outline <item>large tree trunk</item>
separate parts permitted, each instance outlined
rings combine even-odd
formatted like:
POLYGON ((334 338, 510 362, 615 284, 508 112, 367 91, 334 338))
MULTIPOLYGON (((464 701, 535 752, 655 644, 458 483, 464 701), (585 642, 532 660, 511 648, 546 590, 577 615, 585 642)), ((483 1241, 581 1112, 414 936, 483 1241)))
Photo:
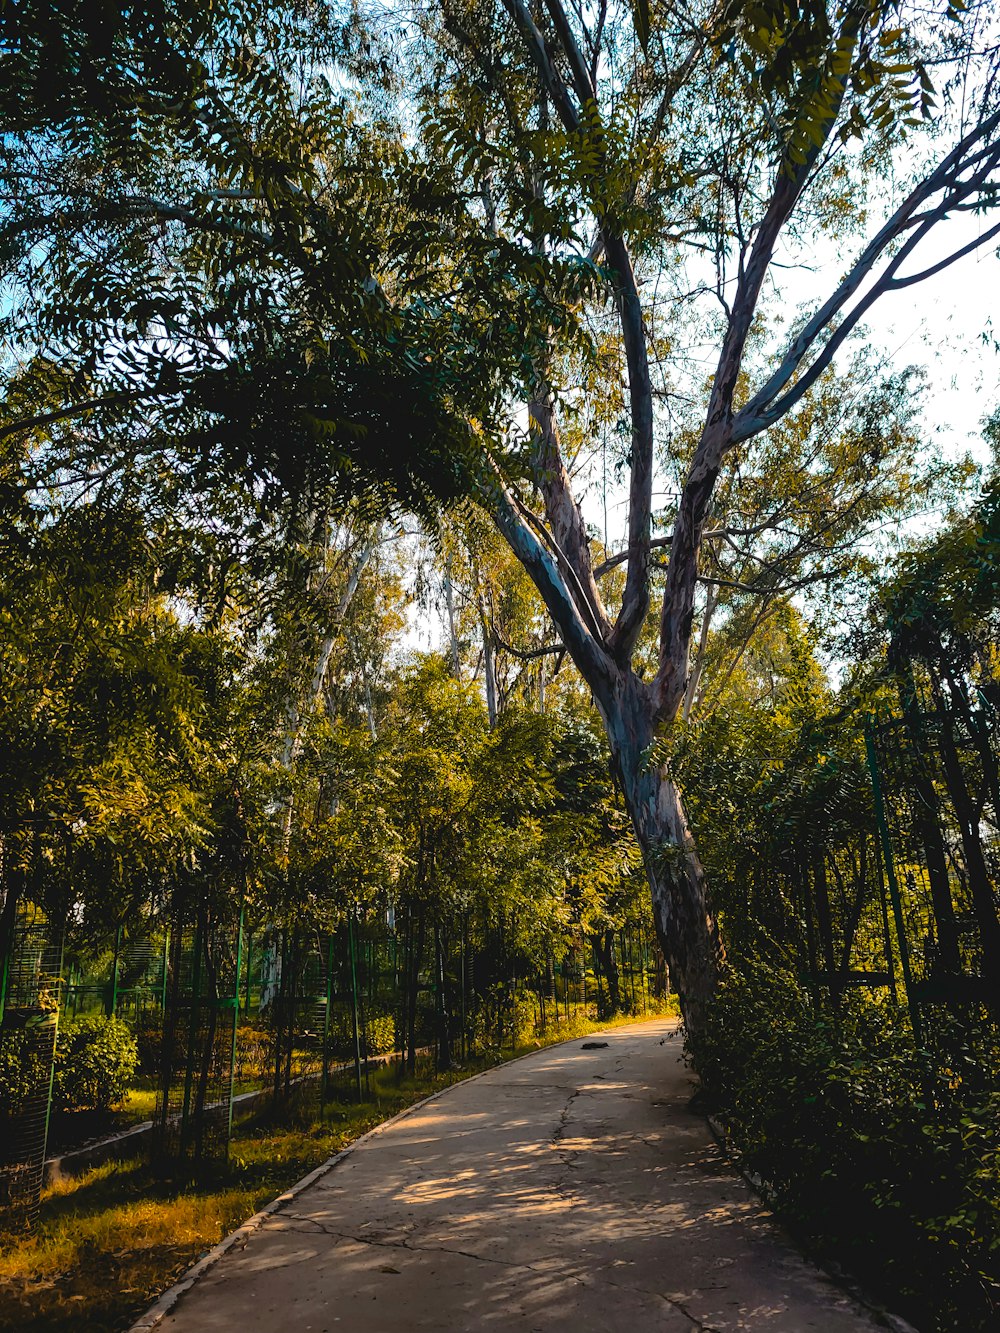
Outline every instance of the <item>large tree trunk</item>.
POLYGON ((648 762, 648 751, 655 738, 652 703, 642 682, 630 673, 622 673, 612 689, 596 700, 604 720, 623 793, 642 852, 651 892, 654 921, 674 989, 678 992, 684 1020, 690 1032, 698 1029, 716 989, 723 953, 716 922, 710 906, 703 870, 685 814, 680 793, 662 769, 648 762))

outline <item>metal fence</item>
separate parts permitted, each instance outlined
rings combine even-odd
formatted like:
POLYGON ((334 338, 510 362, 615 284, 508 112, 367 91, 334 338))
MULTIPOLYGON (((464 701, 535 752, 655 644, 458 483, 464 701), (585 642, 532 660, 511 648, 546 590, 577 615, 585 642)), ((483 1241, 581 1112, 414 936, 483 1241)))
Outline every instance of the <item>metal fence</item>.
POLYGON ((42 914, 30 908, 21 908, 14 919, 10 942, 0 962, 0 1066, 4 1067, 9 1094, 5 1104, 0 1104, 0 1215, 15 1226, 30 1223, 36 1216, 41 1192, 49 1124, 56 1038, 62 999, 62 929, 55 931, 42 914))
POLYGON ((606 1017, 614 1006, 640 1012, 665 988, 665 975, 649 932, 635 927, 603 933, 599 948, 582 938, 562 957, 530 961, 505 946, 512 932, 466 918, 446 922, 384 905, 343 919, 333 930, 251 916, 223 897, 131 921, 89 954, 76 947, 65 956, 42 915, 25 907, 4 967, 0 1060, 25 1065, 15 1098, 0 1099, 4 1159, 0 1171, 0 1222, 19 1224, 37 1213, 42 1184, 58 1023, 103 1014, 125 1020, 138 1040, 141 1076, 156 1095, 149 1154, 162 1168, 192 1170, 225 1158, 240 1107, 273 1114, 303 1095, 323 1102, 368 1095, 373 1064, 394 1057, 401 1076, 414 1069, 418 1054, 432 1052, 439 1069, 476 1056, 496 1057, 532 1032, 563 1023, 582 1011, 592 1017, 606 1017))
POLYGON ((1000 719, 986 702, 965 693, 922 695, 915 689, 905 692, 902 714, 871 719, 867 739, 887 891, 900 950, 900 972, 918 1032, 924 1016, 939 1006, 968 1021, 996 1021, 1000 1016, 1000 787, 997 764, 1000 719))

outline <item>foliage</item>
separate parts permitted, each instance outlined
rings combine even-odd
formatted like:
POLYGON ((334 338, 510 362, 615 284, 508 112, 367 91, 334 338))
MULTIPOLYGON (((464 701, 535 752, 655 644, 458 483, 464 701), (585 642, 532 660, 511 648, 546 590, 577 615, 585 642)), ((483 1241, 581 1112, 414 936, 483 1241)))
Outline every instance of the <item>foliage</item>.
POLYGON ((365 1020, 365 1033, 369 1052, 374 1055, 390 1054, 395 1048, 395 1022, 392 1015, 382 1014, 368 1014, 365 1020))
POLYGON ((970 513, 956 518, 930 540, 909 551, 897 563, 879 594, 879 629, 889 642, 888 665, 899 672, 917 663, 937 677, 956 685, 960 677, 968 675, 971 685, 980 687, 993 705, 998 701, 996 646, 1000 632, 1000 478, 992 474, 970 513))
POLYGON ((223 3, 204 13, 182 0, 162 0, 120 22, 91 23, 77 5, 58 15, 31 4, 10 6, 4 17, 3 55, 12 125, 0 162, 5 187, 34 178, 26 208, 6 188, 0 243, 12 282, 3 326, 11 339, 31 342, 31 356, 7 371, 7 408, 15 421, 54 423, 41 452, 48 470, 86 454, 92 466, 121 467, 122 447, 167 465, 189 492, 219 491, 235 483, 246 503, 266 514, 288 496, 313 504, 426 510, 463 492, 477 450, 468 419, 488 413, 497 361, 477 354, 493 323, 458 305, 434 274, 440 212, 452 202, 433 171, 413 159, 398 120, 339 81, 338 71, 365 65, 365 38, 351 18, 316 5, 223 3), (98 427, 92 435, 72 429, 80 416, 98 427))
POLYGON ((7 1116, 17 1116, 25 1107, 27 1100, 38 1095, 38 1090, 47 1087, 49 1064, 39 1050, 37 1045, 24 1030, 8 1030, 4 1031, 0 1047, 0 1119, 7 1116))
MULTIPOLYGON (((659 751, 671 774, 681 783, 708 872, 728 951, 737 959, 767 959, 782 967, 803 965, 807 950, 804 903, 811 895, 807 887, 818 863, 827 862, 847 900, 841 905, 845 917, 859 917, 875 893, 870 844, 874 828, 874 812, 861 728, 852 696, 837 697, 819 666, 813 640, 795 609, 785 606, 732 673, 717 709, 680 729, 659 751)), ((849 950, 837 966, 849 966, 849 950)))
POLYGON ((882 1005, 861 995, 833 1015, 823 1011, 793 975, 769 965, 746 963, 728 973, 706 1026, 687 1043, 710 1105, 719 1114, 743 1165, 761 1179, 787 1221, 895 1306, 901 1300, 922 1326, 939 1330, 993 1328, 1000 1308, 1000 1093, 982 1066, 965 1052, 959 1030, 937 1032, 934 1041, 951 1055, 939 1066, 914 1049, 909 1034, 882 1005))
POLYGON ((61 1110, 110 1110, 123 1101, 138 1067, 139 1059, 137 1043, 129 1025, 119 1018, 94 1015, 76 1018, 61 1026, 57 1038, 54 1080, 54 1104, 61 1110))
POLYGON ((241 1022, 236 1029, 235 1065, 234 1070, 236 1080, 242 1085, 262 1086, 269 1075, 273 1043, 273 1034, 266 1030, 241 1022))
POLYGON ((963 948, 974 959, 978 920, 983 954, 971 969, 990 979, 988 924, 995 899, 965 901, 977 873, 990 871, 995 733, 988 710, 969 712, 969 694, 990 688, 992 595, 988 590, 987 502, 899 559, 878 590, 871 629, 850 641, 863 659, 849 664, 842 690, 832 689, 798 616, 787 611, 747 653, 712 714, 689 723, 662 752, 684 788, 720 910, 729 966, 707 1020, 687 1043, 707 1100, 723 1120, 735 1151, 796 1231, 878 1293, 887 1304, 937 1329, 994 1327, 1000 1305, 998 1037, 988 1008, 954 998, 947 1006, 926 995, 921 1004, 922 1046, 916 1045, 904 994, 897 927, 908 933, 911 977, 935 978, 946 935, 924 887, 932 840, 956 869, 943 877, 945 901, 963 909, 963 948), (900 917, 892 927, 880 859, 883 854, 863 745, 863 711, 876 705, 905 713, 878 744, 901 900, 900 917), (918 717, 935 724, 921 745, 961 740, 960 773, 919 752, 918 717), (961 822, 966 787, 976 800, 974 822, 961 822), (975 617, 965 618, 963 599, 979 586, 975 617), (979 846, 985 865, 966 858, 979 846))
POLYGON ((67 913, 66 885, 72 883, 80 915, 100 929, 118 918, 181 860, 203 844, 210 817, 203 784, 214 766, 206 748, 206 682, 215 645, 191 623, 184 625, 155 585, 158 548, 136 507, 95 502, 81 507, 54 503, 47 511, 30 507, 10 517, 0 536, 4 552, 0 617, 0 772, 7 875, 17 894, 29 880, 34 900, 60 918, 67 913))

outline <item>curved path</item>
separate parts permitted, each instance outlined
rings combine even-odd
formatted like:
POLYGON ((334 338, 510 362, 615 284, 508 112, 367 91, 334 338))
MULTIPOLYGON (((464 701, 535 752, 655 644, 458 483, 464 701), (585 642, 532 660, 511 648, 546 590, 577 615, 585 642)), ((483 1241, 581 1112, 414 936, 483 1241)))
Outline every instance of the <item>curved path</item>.
POLYGON ((540 1052, 457 1086, 370 1137, 213 1265, 158 1327, 165 1333, 472 1333, 487 1329, 503 1333, 688 1333, 692 1330, 760 1330, 767 1333, 869 1333, 882 1325, 800 1257, 740 1178, 726 1166, 702 1119, 686 1108, 691 1092, 673 1022, 657 1021, 616 1029, 599 1038, 607 1047, 586 1051, 581 1040, 540 1052))

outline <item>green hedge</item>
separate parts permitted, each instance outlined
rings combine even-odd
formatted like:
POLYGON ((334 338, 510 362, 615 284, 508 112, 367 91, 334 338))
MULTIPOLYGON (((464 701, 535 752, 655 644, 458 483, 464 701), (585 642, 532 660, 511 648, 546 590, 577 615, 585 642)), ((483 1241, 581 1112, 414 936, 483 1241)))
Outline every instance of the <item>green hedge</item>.
MULTIPOLYGON (((124 1100, 139 1063, 136 1041, 129 1027, 122 1019, 91 1015, 69 1020, 60 1025, 56 1041, 53 1083, 53 1108, 67 1111, 111 1109, 124 1100)), ((27 1097, 48 1086, 48 1066, 24 1032, 7 1031, 0 1042, 0 1114, 18 1115, 27 1097)))
POLYGON ((92 1015, 71 1020, 60 1027, 56 1045, 54 1091, 54 1106, 64 1110, 107 1110, 119 1104, 125 1097, 138 1066, 138 1052, 136 1040, 129 1026, 120 1018, 92 1015))
POLYGON ((23 1030, 8 1030, 0 1035, 0 1119, 20 1114, 28 1098, 40 1095, 48 1086, 49 1073, 47 1060, 40 1055, 35 1041, 31 1040, 23 1030))
POLYGON ((1000 1100, 995 1061, 973 1053, 959 1031, 935 1030, 935 1059, 917 1053, 905 1024, 890 1007, 863 993, 851 996, 835 1015, 821 1011, 795 978, 762 967, 729 974, 705 1027, 687 1044, 708 1101, 718 1111, 745 1166, 762 1179, 785 1219, 926 1330, 985 1330, 1000 1327, 1000 1100))

